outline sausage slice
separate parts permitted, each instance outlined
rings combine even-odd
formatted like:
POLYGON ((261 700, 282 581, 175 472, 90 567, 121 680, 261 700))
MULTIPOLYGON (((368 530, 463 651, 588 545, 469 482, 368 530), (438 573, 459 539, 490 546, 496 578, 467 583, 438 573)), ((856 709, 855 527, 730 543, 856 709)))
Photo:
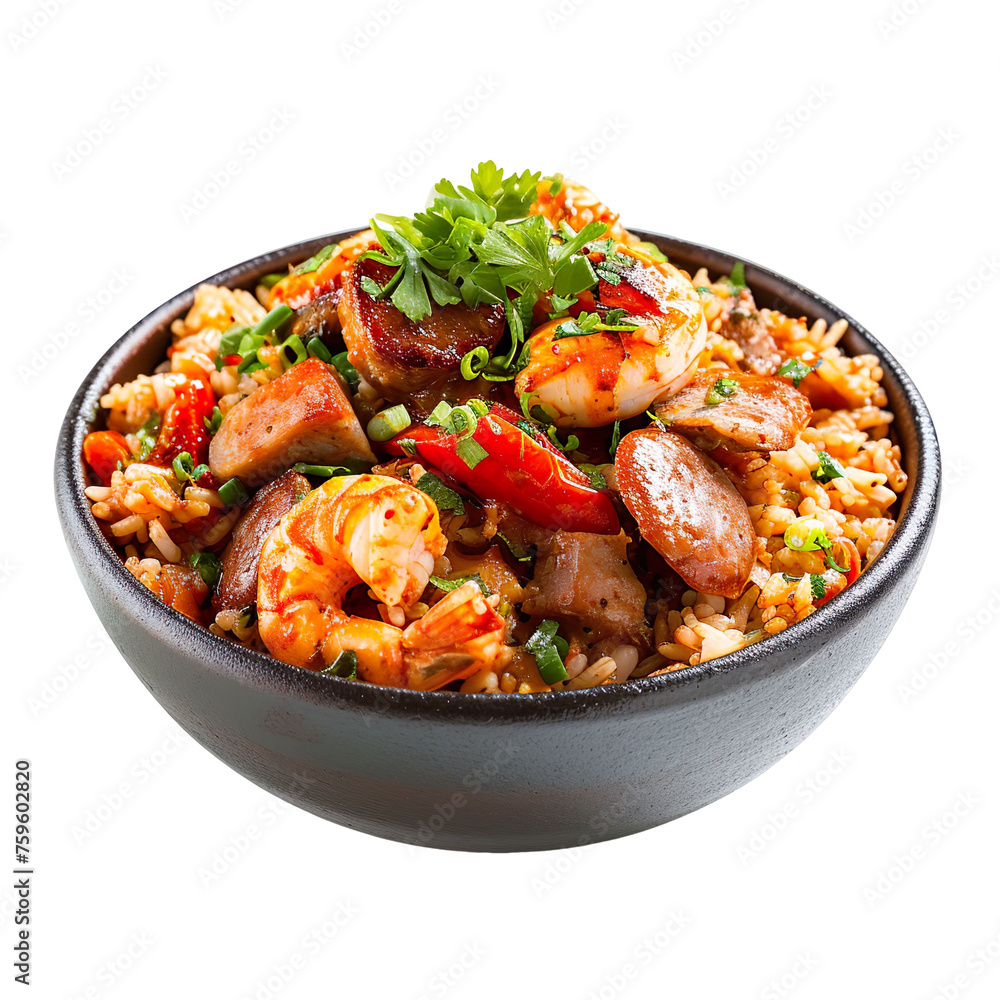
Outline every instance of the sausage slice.
POLYGON ((812 409, 806 396, 785 380, 725 369, 710 369, 698 373, 680 392, 655 408, 658 417, 675 429, 712 449, 722 443, 743 450, 766 452, 791 448, 811 417, 812 409), (721 387, 731 395, 711 394, 713 387, 721 379, 734 382, 721 387))
POLYGON ((755 534, 746 504, 722 469, 710 458, 679 435, 652 427, 629 432, 620 442, 615 459, 617 481, 625 505, 637 521, 642 535, 690 587, 705 594, 736 598, 742 593, 755 560, 755 534))
POLYGON ((233 530, 230 542, 222 558, 222 572, 213 600, 216 610, 241 609, 256 601, 258 571, 261 549, 267 536, 285 514, 310 492, 311 484, 305 476, 290 470, 283 476, 259 490, 247 506, 233 530))

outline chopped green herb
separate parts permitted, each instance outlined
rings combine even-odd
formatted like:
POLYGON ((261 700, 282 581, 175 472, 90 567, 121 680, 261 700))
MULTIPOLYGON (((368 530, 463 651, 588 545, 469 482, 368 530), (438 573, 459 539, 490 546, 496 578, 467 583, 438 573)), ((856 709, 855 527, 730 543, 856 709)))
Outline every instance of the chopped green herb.
POLYGON ((136 435, 140 443, 140 447, 137 456, 140 461, 144 461, 152 451, 157 442, 160 419, 159 415, 154 414, 140 429, 136 435))
MULTIPOLYGON (((554 684, 566 679, 568 675, 560 652, 556 645, 556 636, 559 626, 558 622, 551 620, 543 620, 525 644, 525 651, 534 656, 543 681, 548 684, 554 684)), ((564 649, 568 652, 568 643, 564 649)))
POLYGON ((361 289, 373 298, 378 299, 384 297, 386 290, 384 286, 378 284, 374 279, 366 275, 361 277, 360 283, 361 289))
POLYGON ((814 480, 824 484, 828 483, 838 478, 845 478, 847 474, 843 466, 826 451, 821 450, 817 452, 819 460, 819 467, 811 474, 814 480))
POLYGON ((172 461, 172 468, 176 479, 181 483, 193 477, 194 464, 193 459, 189 452, 184 451, 178 454, 172 461))
POLYGON ((209 433, 213 435, 217 433, 222 422, 223 417, 219 407, 215 405, 209 417, 204 418, 203 422, 206 429, 209 433))
POLYGON ((463 499, 457 492, 446 485, 433 473, 425 472, 415 484, 417 489, 425 493, 432 499, 439 510, 451 510, 458 514, 465 514, 465 505, 463 499))
POLYGON ((306 349, 309 356, 317 358, 327 364, 333 363, 333 356, 322 340, 317 335, 308 340, 306 344, 306 349))
POLYGON ((262 286, 267 289, 271 288, 282 280, 283 280, 286 275, 279 273, 272 273, 264 276, 259 280, 258 285, 262 286))
POLYGON ((378 412, 367 424, 367 435, 372 441, 381 442, 388 441, 411 425, 412 421, 405 406, 401 403, 378 412))
POLYGON ((474 469, 480 462, 489 457, 489 454, 485 448, 476 441, 470 437, 458 441, 455 446, 456 454, 470 469, 474 469))
POLYGON ((360 375, 356 368, 352 365, 348 359, 348 352, 345 351, 331 357, 331 362, 350 387, 355 387, 360 381, 360 375))
MULTIPOLYGON (((824 598, 826 591, 826 583, 822 575, 814 574, 805 574, 809 579, 809 583, 812 596, 814 600, 824 598)), ((803 577, 798 577, 783 573, 782 575, 786 582, 799 582, 803 577)))
POLYGON ((547 429, 547 434, 551 443, 562 452, 571 452, 579 448, 579 438, 575 435, 569 434, 565 444, 561 443, 558 436, 557 428, 553 425, 549 425, 547 429))
POLYGON ((615 420, 613 428, 609 448, 609 454, 612 460, 614 459, 620 440, 621 435, 620 420, 615 420))
POLYGON ((563 181, 563 176, 561 173, 557 173, 545 179, 550 180, 549 193, 550 196, 554 197, 558 194, 562 187, 563 181))
POLYGON ((328 667, 320 671, 321 674, 340 677, 346 679, 357 679, 357 653, 352 650, 342 650, 328 667))
POLYGON ((723 400, 734 395, 738 387, 738 383, 732 378, 724 377, 715 381, 706 394, 705 401, 705 406, 716 406, 723 402, 723 400))
POLYGON ((220 360, 235 354, 241 353, 240 346, 245 336, 251 333, 251 328, 240 324, 234 324, 221 336, 218 354, 220 360))
POLYGON ((230 506, 244 503, 249 498, 249 494, 243 483, 237 478, 232 478, 220 486, 217 492, 224 504, 230 506))
POLYGON ((327 261, 332 258, 339 248, 339 244, 331 244, 323 247, 314 255, 293 269, 291 273, 296 275, 310 273, 317 270, 327 261))
POLYGON ((831 548, 832 544, 822 522, 814 518, 802 517, 793 522, 784 532, 784 543, 790 550, 802 552, 823 550, 827 551, 831 548))
POLYGON ((197 482, 202 476, 210 472, 210 468, 207 464, 203 463, 195 467, 190 474, 190 478, 193 482, 197 482))
POLYGON ((603 489, 607 487, 607 481, 597 465, 590 464, 582 464, 578 467, 590 478, 593 489, 603 489))
POLYGON ((728 278, 728 282, 734 289, 738 289, 746 287, 745 270, 745 264, 741 261, 736 261, 728 278))
POLYGON ((450 592, 471 581, 478 585, 484 596, 488 597, 492 595, 491 590, 478 573, 476 574, 470 574, 452 579, 448 579, 432 575, 429 579, 431 584, 440 589, 446 592, 450 592))
POLYGON ((788 378, 792 381, 793 384, 796 388, 808 374, 817 369, 824 359, 819 359, 812 367, 805 364, 797 358, 793 358, 788 360, 781 365, 777 371, 777 375, 788 378))
POLYGON ((217 556, 213 552, 204 551, 192 553, 188 558, 188 562, 191 567, 197 569, 206 585, 212 589, 216 587, 222 575, 222 566, 217 556))

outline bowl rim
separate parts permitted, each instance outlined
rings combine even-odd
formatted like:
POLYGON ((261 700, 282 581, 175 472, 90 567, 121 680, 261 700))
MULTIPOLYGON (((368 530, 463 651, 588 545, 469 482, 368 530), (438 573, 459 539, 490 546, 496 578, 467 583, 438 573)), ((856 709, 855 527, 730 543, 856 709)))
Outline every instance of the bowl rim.
POLYGON ((795 663, 801 659, 795 648, 810 653, 825 644, 824 637, 849 624, 857 609, 882 598, 894 586, 898 567, 917 557, 934 525, 941 485, 940 452, 930 412, 908 374, 885 346, 854 318, 805 286, 746 258, 701 244, 650 231, 632 230, 641 239, 670 246, 696 257, 709 258, 721 269, 743 260, 749 286, 757 276, 793 290, 819 307, 846 320, 855 337, 867 343, 896 384, 912 419, 916 451, 901 514, 889 542, 860 578, 804 620, 764 641, 702 664, 665 674, 594 688, 557 692, 482 694, 383 687, 355 682, 291 665, 218 636, 162 602, 126 570, 117 553, 98 528, 83 492, 86 485, 81 441, 98 409, 98 397, 110 386, 110 373, 188 305, 199 284, 245 283, 268 272, 273 266, 307 258, 321 247, 359 232, 358 227, 298 242, 248 258, 177 293, 134 324, 96 362, 75 393, 61 425, 54 464, 56 503, 63 532, 77 559, 86 559, 134 606, 143 625, 161 641, 201 663, 204 669, 224 673, 233 680, 297 694, 310 702, 413 717, 460 718, 470 722, 492 722, 502 718, 573 716, 600 708, 623 710, 634 701, 684 701, 718 692, 752 672, 755 664, 795 663))

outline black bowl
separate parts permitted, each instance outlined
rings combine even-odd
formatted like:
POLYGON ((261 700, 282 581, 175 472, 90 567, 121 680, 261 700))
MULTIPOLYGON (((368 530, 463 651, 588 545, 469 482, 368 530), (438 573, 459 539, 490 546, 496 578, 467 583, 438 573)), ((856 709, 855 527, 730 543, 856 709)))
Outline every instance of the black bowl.
MULTIPOLYGON (((939 498, 940 456, 931 418, 912 381, 882 345, 853 320, 843 342, 850 353, 873 352, 880 361, 909 480, 894 536, 858 581, 804 621, 761 643, 709 663, 670 674, 589 690, 533 695, 474 695, 379 688, 295 668, 216 637, 159 601, 129 574, 96 526, 85 497, 81 442, 98 417, 98 398, 111 384, 154 369, 169 342, 169 323, 191 305, 193 288, 160 306, 121 338, 90 372, 69 407, 56 449, 55 486, 59 514, 73 559, 92 603, 125 660, 174 719, 218 758, 275 795, 344 826, 403 842, 461 850, 508 851, 564 848, 638 832, 686 814, 727 794, 770 767, 811 733, 842 699, 880 649, 912 589, 932 534, 939 498)), ((747 264, 746 275, 759 304, 831 323, 844 315, 811 291, 762 267, 747 264)), ((247 261, 209 279, 210 283, 245 286, 357 230, 300 243, 247 261)), ((728 274, 735 260, 731 255, 656 234, 642 233, 681 267, 728 274)))

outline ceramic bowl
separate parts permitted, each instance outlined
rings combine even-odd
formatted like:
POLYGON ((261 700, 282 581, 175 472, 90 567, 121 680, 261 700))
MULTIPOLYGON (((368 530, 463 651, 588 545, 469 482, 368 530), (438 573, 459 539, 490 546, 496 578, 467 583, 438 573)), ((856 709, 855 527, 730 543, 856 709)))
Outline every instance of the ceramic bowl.
MULTIPOLYGON (((844 697, 882 646, 911 591, 931 539, 939 498, 940 458, 930 414, 908 375, 875 338, 821 297, 768 269, 747 263, 745 274, 759 304, 812 319, 848 319, 850 330, 842 342, 848 352, 878 355, 909 480, 892 540, 858 581, 805 620, 775 637, 717 660, 671 674, 588 690, 532 695, 474 695, 379 688, 299 669, 218 638, 160 602, 128 573, 90 514, 81 449, 84 435, 97 425, 100 395, 111 385, 154 370, 170 341, 169 326, 192 302, 193 288, 167 301, 125 334, 90 371, 68 409, 55 456, 55 491, 63 530, 83 585, 111 638, 138 677, 178 724, 233 769, 273 794, 343 826, 406 843, 471 851, 518 851, 566 848, 635 833, 679 817, 722 797, 770 767, 809 735, 844 697)), ((260 256, 206 279, 212 283, 252 288, 259 277, 305 259, 322 246, 358 231, 349 229, 260 256)), ((638 233, 691 273, 704 264, 712 274, 729 273, 736 257, 658 234, 638 233)))

